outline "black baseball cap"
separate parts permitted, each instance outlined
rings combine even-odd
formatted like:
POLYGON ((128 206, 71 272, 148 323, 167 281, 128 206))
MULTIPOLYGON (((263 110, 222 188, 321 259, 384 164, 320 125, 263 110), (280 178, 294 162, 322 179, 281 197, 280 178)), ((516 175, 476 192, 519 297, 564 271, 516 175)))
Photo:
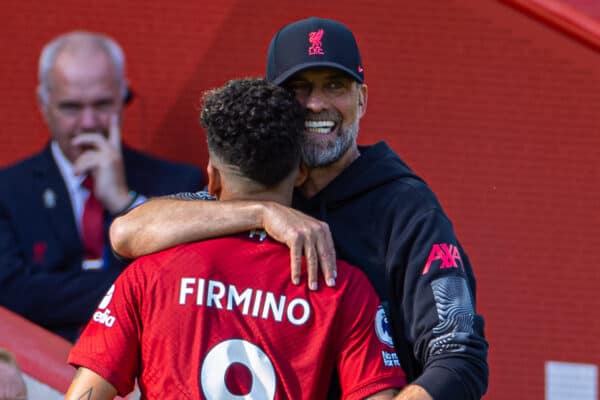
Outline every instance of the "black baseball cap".
POLYGON ((301 70, 314 67, 331 67, 344 71, 362 84, 364 80, 364 69, 361 62, 360 52, 353 34, 346 26, 339 22, 329 19, 312 17, 294 22, 285 26, 278 31, 273 38, 268 49, 266 79, 276 84, 280 84, 301 70))

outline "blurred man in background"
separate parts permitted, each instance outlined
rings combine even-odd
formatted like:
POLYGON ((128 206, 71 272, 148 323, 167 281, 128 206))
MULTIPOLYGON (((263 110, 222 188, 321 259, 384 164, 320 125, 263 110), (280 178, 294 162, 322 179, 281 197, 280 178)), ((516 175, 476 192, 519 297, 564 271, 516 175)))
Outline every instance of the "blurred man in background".
POLYGON ((27 389, 19 368, 16 363, 12 354, 0 347, 0 400, 27 400, 27 389))
POLYGON ((39 107, 48 128, 51 139, 41 152, 0 171, 0 304, 71 341, 76 339, 81 328, 89 319, 96 305, 122 269, 123 264, 112 255, 107 237, 107 229, 112 218, 143 202, 149 196, 163 195, 184 190, 199 190, 202 186, 202 175, 197 167, 161 160, 122 145, 120 132, 124 102, 128 93, 124 54, 116 42, 104 35, 86 32, 71 32, 56 38, 44 47, 39 60, 39 78, 38 95, 39 107))

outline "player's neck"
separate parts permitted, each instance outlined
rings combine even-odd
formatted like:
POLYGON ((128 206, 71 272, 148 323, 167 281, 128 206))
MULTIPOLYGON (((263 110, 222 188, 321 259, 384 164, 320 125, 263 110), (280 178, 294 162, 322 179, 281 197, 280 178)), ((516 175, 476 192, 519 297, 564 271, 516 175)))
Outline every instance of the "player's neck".
POLYGON ((292 188, 290 188, 286 191, 279 189, 255 191, 228 190, 224 187, 219 196, 219 200, 233 200, 256 201, 270 201, 279 203, 283 205, 290 206, 292 201, 292 188))
POLYGON ((278 183, 271 186, 266 186, 255 181, 241 174, 237 168, 226 165, 220 165, 211 161, 209 172, 209 190, 221 200, 267 201, 276 202, 287 206, 291 206, 294 184, 298 173, 291 173, 278 183))

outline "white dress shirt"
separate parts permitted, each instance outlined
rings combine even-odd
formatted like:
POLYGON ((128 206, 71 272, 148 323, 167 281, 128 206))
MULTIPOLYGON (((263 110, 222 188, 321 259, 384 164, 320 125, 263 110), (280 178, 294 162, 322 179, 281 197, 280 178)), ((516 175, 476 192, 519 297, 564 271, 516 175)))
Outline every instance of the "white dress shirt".
POLYGON ((82 186, 82 183, 86 176, 82 175, 79 176, 75 175, 73 166, 69 160, 65 156, 56 141, 51 141, 51 151, 54 159, 62 176, 68 191, 72 206, 76 223, 76 224, 81 235, 81 228, 84 205, 90 193, 87 189, 82 186))

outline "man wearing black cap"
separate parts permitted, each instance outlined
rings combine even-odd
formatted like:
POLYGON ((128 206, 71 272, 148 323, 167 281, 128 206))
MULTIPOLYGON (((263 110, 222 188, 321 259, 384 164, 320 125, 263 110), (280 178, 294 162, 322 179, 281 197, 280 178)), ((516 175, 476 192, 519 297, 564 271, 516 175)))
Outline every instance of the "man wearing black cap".
MULTIPOLYGON (((175 247, 137 260, 124 271, 99 305, 98 310, 71 351, 68 361, 80 369, 65 399, 82 399, 93 393, 93 399, 113 399, 115 392, 124 397, 132 390, 136 377, 144 399, 200 399, 313 400, 326 398, 334 369, 338 371, 345 400, 391 400, 398 389, 406 385, 400 365, 389 362, 395 353, 386 331, 384 311, 372 286, 361 271, 340 262, 337 288, 315 291, 291 283, 288 276, 289 254, 285 246, 272 240, 262 231, 253 231, 175 247), (291 351, 299 342, 305 344, 301 350, 291 351)), ((208 190, 222 201, 238 198, 268 200, 291 205, 293 185, 302 181, 305 171, 300 169, 300 140, 303 133, 304 111, 290 92, 263 79, 237 79, 205 94, 201 115, 202 124, 206 128, 209 153, 208 190)))
POLYGON ((336 255, 364 269, 387 307, 390 326, 402 366, 412 384, 398 395, 398 399, 479 399, 486 392, 488 379, 487 344, 483 331, 483 319, 475 310, 475 280, 469 259, 455 236, 452 225, 435 196, 425 183, 383 142, 370 146, 358 146, 356 141, 360 119, 366 111, 367 87, 364 83, 364 70, 354 36, 343 24, 332 20, 309 18, 288 25, 279 30, 271 41, 267 59, 267 79, 292 90, 307 111, 302 153, 309 170, 308 180, 295 192, 293 204, 295 208, 325 222, 326 226, 307 217, 303 219, 296 210, 281 208, 269 203, 235 202, 195 202, 160 199, 152 201, 121 218, 113 227, 113 244, 118 252, 128 256, 136 256, 179 243, 263 226, 273 237, 290 245, 293 257, 292 280, 299 282, 300 253, 306 254, 309 284, 313 290, 317 286, 313 276, 318 260, 328 285, 335 284, 328 227, 334 239, 336 255))

